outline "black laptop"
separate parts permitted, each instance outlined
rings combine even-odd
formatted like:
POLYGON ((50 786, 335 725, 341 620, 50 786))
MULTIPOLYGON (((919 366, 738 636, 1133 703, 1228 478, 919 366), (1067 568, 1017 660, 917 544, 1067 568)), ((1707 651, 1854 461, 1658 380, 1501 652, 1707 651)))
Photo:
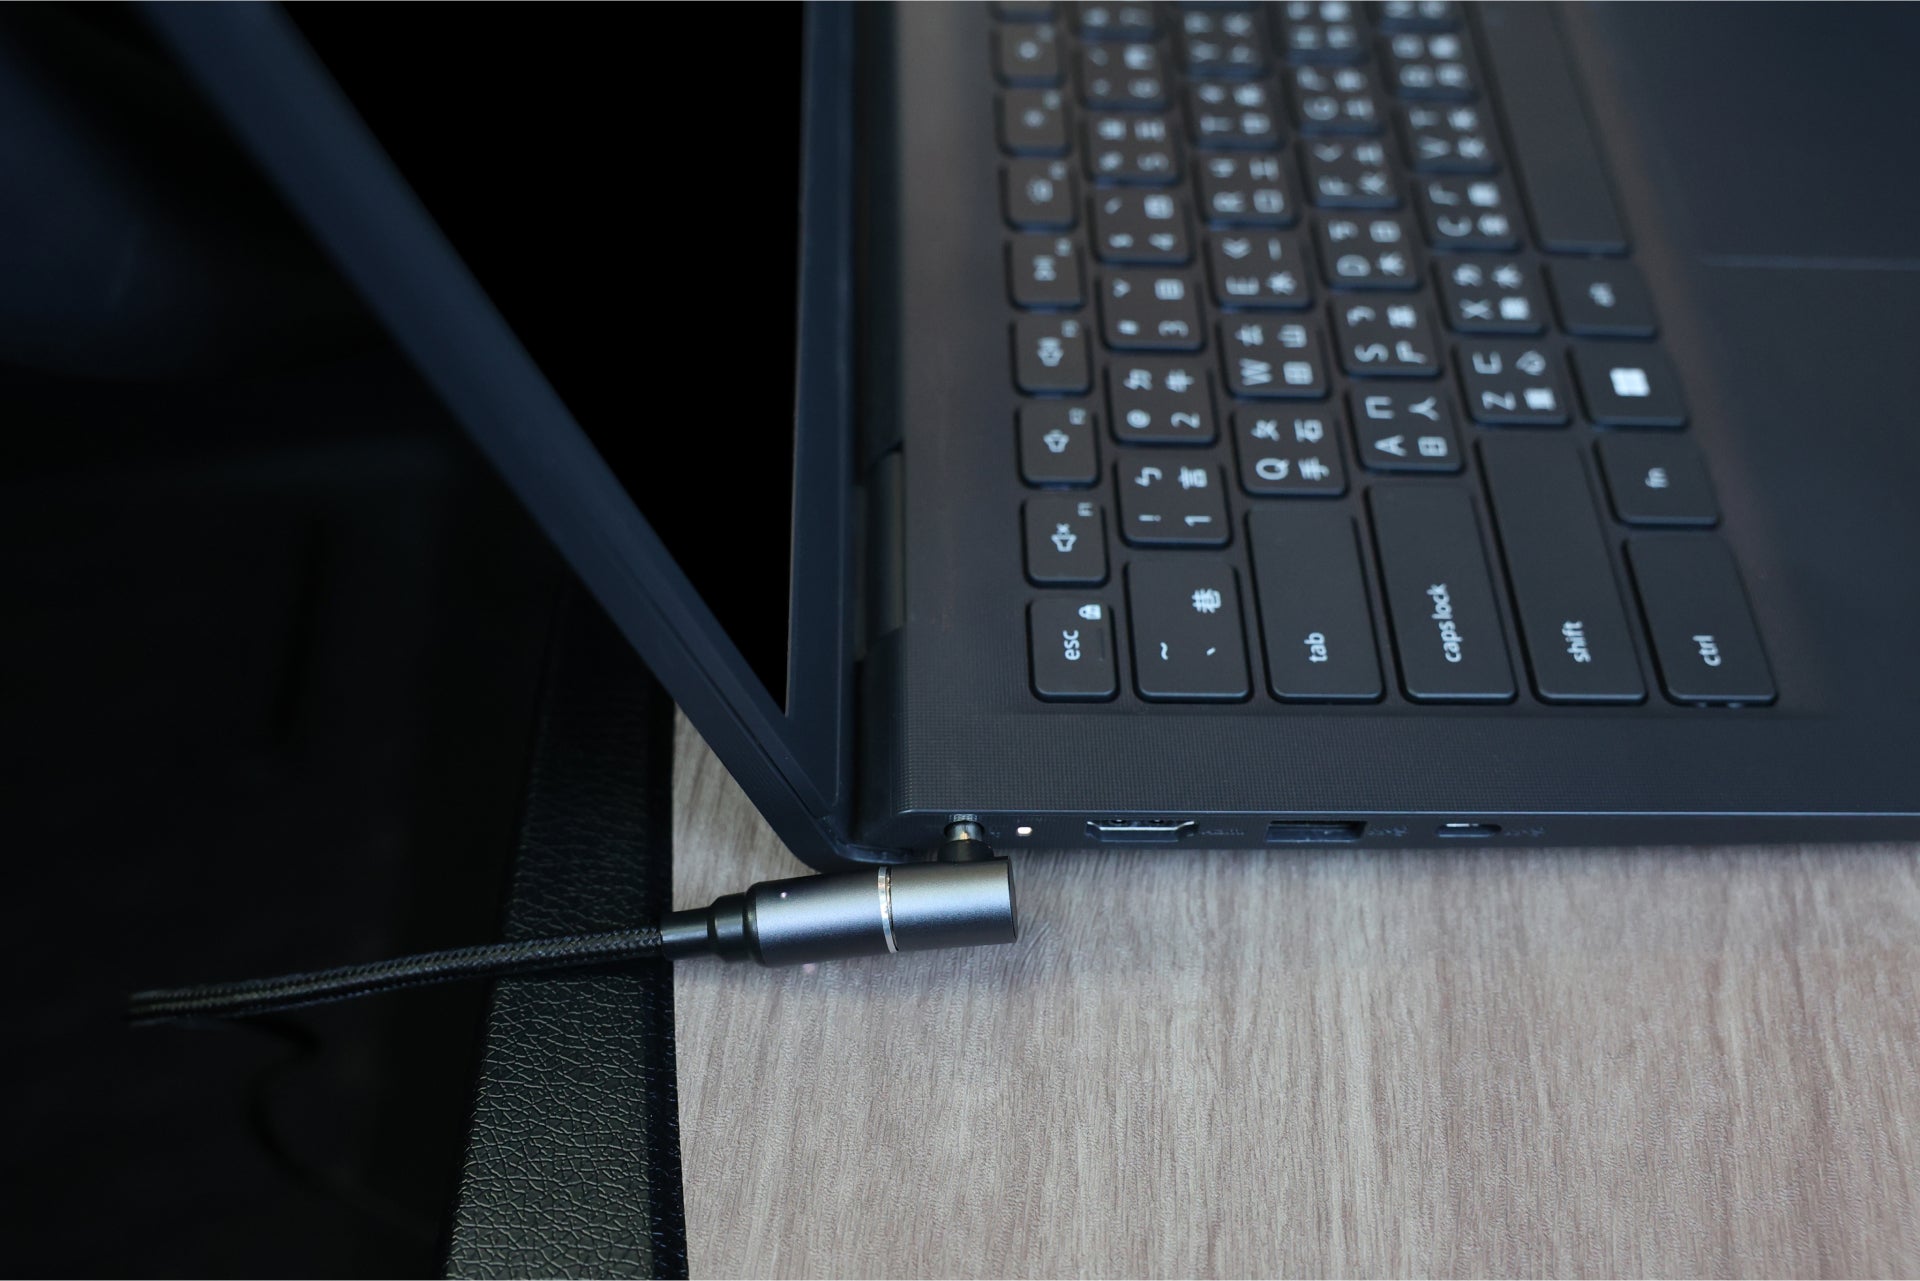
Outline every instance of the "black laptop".
POLYGON ((1913 839, 1920 820, 1920 157, 1906 85, 1920 21, 1914 7, 1388 3, 1052 4, 393 10, 164 6, 149 14, 220 110, 794 852, 817 866, 919 857, 956 818, 977 820, 1001 850, 1107 844, 1433 846, 1913 839))

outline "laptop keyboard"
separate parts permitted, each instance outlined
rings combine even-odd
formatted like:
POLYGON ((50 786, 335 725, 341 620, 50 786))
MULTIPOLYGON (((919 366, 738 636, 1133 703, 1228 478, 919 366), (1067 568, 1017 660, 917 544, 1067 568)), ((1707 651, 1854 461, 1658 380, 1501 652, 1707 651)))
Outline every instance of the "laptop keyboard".
POLYGON ((1017 438, 1033 694, 1043 700, 1487 703, 1736 705, 1772 702, 1776 692, 1700 452, 1687 435, 1688 405, 1566 79, 1503 51, 1463 5, 1416 0, 1362 6, 1333 0, 1244 5, 1046 4, 997 4, 992 38, 1017 438), (1483 52, 1522 101, 1493 102, 1483 52))

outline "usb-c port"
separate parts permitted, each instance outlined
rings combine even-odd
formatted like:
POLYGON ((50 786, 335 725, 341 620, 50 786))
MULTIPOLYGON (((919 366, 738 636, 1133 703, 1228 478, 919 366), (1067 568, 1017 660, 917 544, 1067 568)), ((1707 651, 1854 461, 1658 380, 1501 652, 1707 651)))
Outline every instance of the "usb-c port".
POLYGON ((1436 836, 1443 839, 1489 839, 1499 834, 1502 828, 1498 824, 1478 822, 1447 822, 1438 826, 1435 831, 1436 836))

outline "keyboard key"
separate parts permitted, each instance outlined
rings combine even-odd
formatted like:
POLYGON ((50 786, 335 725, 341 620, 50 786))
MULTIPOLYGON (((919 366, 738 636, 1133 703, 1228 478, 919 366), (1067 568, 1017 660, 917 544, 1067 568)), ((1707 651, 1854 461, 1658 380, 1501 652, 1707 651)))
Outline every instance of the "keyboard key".
POLYGON ((1126 569, 1136 690, 1142 698, 1155 701, 1231 701, 1244 699, 1250 693, 1236 579, 1232 568, 1220 560, 1203 556, 1166 556, 1137 559, 1126 569))
POLYGON ((1025 545, 1028 580, 1037 586, 1098 585, 1107 579, 1107 563, 1101 509, 1093 500, 1066 497, 1034 497, 1025 503, 1025 545))
POLYGON ((1491 130, 1478 106, 1466 103, 1411 103, 1398 106, 1395 115, 1407 163, 1417 172, 1490 173, 1498 167, 1491 141, 1491 130))
POLYGON ((1057 89, 1014 89, 1002 95, 999 105, 1001 146, 1010 154, 1056 156, 1067 154, 1070 142, 1061 91, 1057 89))
POLYGON ((1084 404, 1060 400, 1028 401, 1017 412, 1018 435, 1022 478, 1026 485, 1037 487, 1087 487, 1099 481, 1098 418, 1092 409, 1084 404))
POLYGON ((1150 42, 1089 44, 1083 48, 1080 61, 1082 100, 1088 107, 1157 110, 1165 108, 1168 101, 1167 82, 1158 47, 1150 42))
POLYGON ((1597 425, 1659 428, 1684 426, 1688 415, 1672 365, 1657 347, 1642 344, 1576 343, 1571 350, 1571 358, 1587 414, 1597 425))
POLYGON ((1289 78, 1295 119, 1303 132, 1310 134, 1377 134, 1381 127, 1380 111, 1371 73, 1362 67, 1346 66, 1329 67, 1305 66, 1294 69, 1289 78))
POLYGON ((1385 49, 1389 81, 1398 97, 1419 100, 1467 100, 1476 96, 1477 90, 1473 74, 1466 61, 1467 56, 1464 36, 1456 32, 1401 32, 1389 36, 1385 49))
POLYGON ((1091 389, 1091 367, 1086 333, 1082 321, 1070 316, 1034 315, 1020 317, 1013 325, 1016 386, 1025 393, 1081 394, 1091 389))
POLYGON ((1221 481, 1217 470, 1203 462, 1183 463, 1175 456, 1158 455, 1153 460, 1124 462, 1116 468, 1121 533, 1126 542, 1138 546, 1221 546, 1229 540, 1229 530, 1221 481))
POLYGON ((1248 544, 1269 685, 1273 696, 1284 701, 1374 701, 1383 694, 1378 656, 1356 535, 1351 519, 1341 510, 1311 506, 1263 507, 1248 514, 1248 544))
POLYGON ((1432 377, 1440 371, 1439 347, 1425 305, 1411 300, 1380 300, 1351 296, 1338 300, 1332 308, 1335 328, 1335 345, 1347 374, 1356 377, 1432 377))
POLYGON ((1188 92, 1189 117, 1195 145, 1204 148, 1272 148, 1281 141, 1277 114, 1266 85, 1260 81, 1212 82, 1193 83, 1188 92))
POLYGON ((1400 192, 1388 165, 1386 144, 1377 138, 1350 139, 1329 137, 1307 140, 1303 149, 1307 189, 1313 203, 1324 208, 1393 208, 1401 204, 1400 192))
POLYGON ((1543 345, 1516 341, 1489 340, 1460 343, 1457 352, 1457 363, 1469 413, 1479 423, 1499 426, 1522 425, 1563 426, 1569 421, 1569 400, 1563 372, 1553 354, 1543 345))
POLYGON ((1457 332, 1495 334, 1535 334, 1544 331, 1545 313, 1531 268, 1517 260, 1493 258, 1437 259, 1434 268, 1448 325, 1457 332))
POLYGON ((1224 9, 1189 9, 1181 14, 1181 28, 1188 74, 1192 76, 1227 76, 1242 77, 1263 75, 1267 67, 1268 38, 1258 9, 1249 7, 1224 9))
POLYGON ((1173 140, 1174 128, 1167 115, 1104 113, 1091 115, 1085 124, 1087 176, 1103 183, 1167 186, 1177 182, 1181 174, 1180 159, 1173 140))
POLYGON ((1326 214, 1317 218, 1315 227, 1317 246, 1327 281, 1335 288, 1412 290, 1419 286, 1419 264, 1414 246, 1415 234, 1405 214, 1341 215, 1326 214))
POLYGON ((1698 449, 1682 434, 1607 433, 1598 441, 1597 450, 1614 511, 1622 522, 1632 525, 1661 526, 1711 526, 1718 523, 1719 512, 1705 463, 1698 449))
POLYGON ((1287 0, 1278 7, 1282 23, 1281 44, 1286 56, 1294 62, 1351 63, 1363 61, 1367 53, 1365 40, 1358 22, 1357 5, 1344 0, 1287 0))
POLYGON ((1203 342, 1197 282, 1175 269, 1143 270, 1113 270, 1102 276, 1101 311, 1104 343, 1112 350, 1198 350, 1203 342))
POLYGON ((1650 295, 1637 269, 1628 262, 1591 259, 1550 263, 1547 275, 1556 310, 1566 331, 1579 336, 1641 338, 1653 336, 1657 330, 1650 295))
POLYGON ((1153 5, 1146 3, 1117 4, 1101 3, 1085 3, 1076 6, 1075 21, 1080 35, 1087 40, 1132 40, 1151 39, 1158 30, 1153 5))
POLYGON ((1460 22, 1460 7, 1448 0, 1387 0, 1374 6, 1376 20, 1382 30, 1390 32, 1407 31, 1448 31, 1458 29, 1460 22))
POLYGON ((1091 201, 1094 248, 1101 261, 1122 264, 1185 264, 1192 256, 1184 198, 1171 192, 1108 190, 1097 193, 1091 201))
POLYGON ((1003 174, 1003 201, 1005 218, 1012 227, 1040 230, 1063 230, 1073 227, 1077 219, 1075 190, 1071 168, 1065 160, 1025 159, 1010 162, 1003 174))
POLYGON ((1197 358, 1130 356, 1111 360, 1107 372, 1109 412, 1112 435, 1122 444, 1209 445, 1217 439, 1217 426, 1203 359, 1197 358))
POLYGON ((1222 364, 1229 393, 1240 398, 1321 399, 1328 394, 1328 378, 1317 326, 1308 321, 1276 320, 1250 314, 1223 320, 1219 332, 1222 364))
POLYGON ((1231 414, 1241 487, 1246 493, 1262 496, 1337 496, 1345 492, 1346 482, 1338 440, 1339 426, 1337 404, 1297 410, 1240 408, 1231 414))
POLYGON ((1350 393, 1355 443, 1362 465, 1370 471, 1391 473, 1404 472, 1451 473, 1461 471, 1460 445, 1453 412, 1446 396, 1434 387, 1400 388, 1356 387, 1350 393))
POLYGON ((1002 26, 993 33, 996 73, 1005 84, 1017 86, 1057 86, 1061 80, 1060 53, 1054 30, 1049 24, 1002 26))
POLYGON ((1036 696, 1049 701, 1105 701, 1119 692, 1110 610, 1102 601, 1079 598, 1051 598, 1032 602, 1028 612, 1032 685, 1036 696))
POLYGON ((1024 309, 1047 308, 1077 308, 1084 303, 1085 297, 1079 257, 1072 240, 1066 237, 1034 234, 1014 236, 1007 247, 1009 290, 1013 304, 1024 309))
POLYGON ((1428 177, 1418 184, 1418 195, 1429 244, 1436 250, 1510 250, 1519 246, 1519 224, 1513 199, 1503 183, 1494 177, 1445 176, 1428 177))
POLYGON ((1642 702, 1646 694, 1626 617, 1577 446, 1563 436, 1508 436, 1483 437, 1478 446, 1535 692, 1547 702, 1642 702))
POLYGON ((1667 697, 1674 702, 1692 704, 1747 704, 1772 702, 1777 693, 1733 556, 1718 538, 1705 533, 1630 539, 1628 556, 1667 697))
POLYGON ((1197 160, 1204 215, 1215 224, 1254 226, 1290 226, 1297 220, 1296 205, 1279 156, 1268 154, 1208 156, 1197 160))
POLYGON ((1511 700, 1516 690, 1472 503, 1463 489, 1382 485, 1371 489, 1370 505, 1383 576, 1383 588, 1399 662, 1403 688, 1410 699, 1422 702, 1511 700))
POLYGON ((1215 301, 1222 308, 1295 309, 1310 306, 1313 300, 1312 278, 1300 241, 1288 232, 1215 233, 1208 238, 1208 257, 1215 301))

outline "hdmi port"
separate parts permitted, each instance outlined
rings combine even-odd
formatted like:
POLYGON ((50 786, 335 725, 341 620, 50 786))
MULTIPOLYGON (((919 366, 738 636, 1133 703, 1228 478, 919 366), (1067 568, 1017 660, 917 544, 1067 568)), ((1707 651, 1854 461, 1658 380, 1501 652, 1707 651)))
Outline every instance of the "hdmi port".
POLYGON ((1135 820, 1118 819, 1104 820, 1089 820, 1086 825, 1087 832, 1103 843, 1130 843, 1134 844, 1175 843, 1197 830, 1197 821, 1189 819, 1166 819, 1155 818, 1135 820))
POLYGON ((1270 844, 1331 844, 1356 842, 1364 835, 1365 823, 1356 821, 1271 821, 1267 827, 1266 841, 1270 844))

